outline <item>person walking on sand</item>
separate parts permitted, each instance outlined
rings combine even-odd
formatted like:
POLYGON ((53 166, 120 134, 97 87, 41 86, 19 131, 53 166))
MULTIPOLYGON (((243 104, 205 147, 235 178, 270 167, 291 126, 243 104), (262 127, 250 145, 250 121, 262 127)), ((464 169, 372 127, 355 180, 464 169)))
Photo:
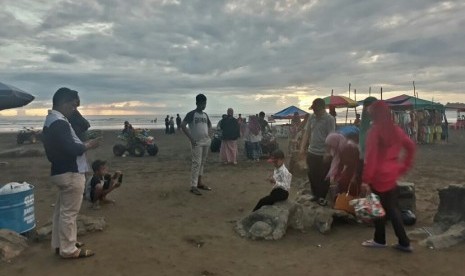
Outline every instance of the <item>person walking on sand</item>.
POLYGON ((175 134, 175 130, 174 126, 175 126, 174 118, 172 117, 171 116, 169 123, 169 134, 175 134))
POLYGON ((207 100, 206 96, 202 94, 198 94, 196 97, 196 109, 188 112, 182 122, 181 127, 182 130, 189 140, 191 144, 192 161, 191 174, 191 185, 190 192, 196 195, 202 195, 199 189, 210 191, 212 189, 202 182, 202 176, 204 173, 204 168, 211 141, 210 134, 212 125, 208 115, 203 111, 206 107, 207 100))
POLYGON ((237 121, 233 116, 234 112, 232 108, 227 108, 227 117, 221 120, 221 125, 220 127, 222 131, 221 141, 220 154, 221 161, 225 164, 232 164, 237 165, 237 155, 238 151, 237 146, 237 140, 240 136, 240 129, 239 125, 237 121))
POLYGON ((168 114, 165 119, 165 134, 169 134, 169 122, 170 118, 168 114))
POLYGON ((309 144, 306 155, 307 169, 307 173, 313 196, 312 200, 323 206, 327 205, 326 195, 327 195, 329 188, 329 181, 326 177, 330 168, 331 162, 329 156, 325 156, 326 150, 325 140, 329 134, 335 131, 335 118, 326 112, 324 99, 318 98, 313 101, 311 108, 315 114, 311 115, 307 121, 306 130, 303 136, 300 148, 300 152, 301 156, 305 156, 305 146, 309 144))
POLYGON ((52 237, 51 244, 57 254, 64 258, 78 258, 89 257, 95 254, 92 251, 82 248, 83 244, 77 241, 77 228, 76 219, 82 202, 85 183, 85 173, 89 170, 85 153, 87 150, 95 148, 99 145, 99 139, 91 139, 84 143, 77 136, 68 120, 73 114, 79 104, 79 99, 78 92, 65 87, 57 90, 53 97, 53 108, 49 111, 44 123, 43 132, 43 143, 46 155, 51 164, 51 182, 58 187, 58 195, 54 210, 52 222, 52 237))
POLYGON ((177 114, 176 120, 176 124, 178 132, 180 129, 181 131, 181 124, 182 120, 179 114, 177 114))
POLYGON ((382 218, 374 220, 375 229, 374 238, 363 242, 362 245, 368 247, 386 247, 385 220, 389 218, 398 240, 398 244, 394 245, 393 248, 405 252, 412 252, 413 249, 404 229, 400 211, 398 206, 397 179, 411 168, 413 161, 415 150, 415 144, 405 133, 402 129, 393 123, 388 105, 383 101, 375 101, 368 109, 373 122, 367 137, 366 144, 365 163, 362 178, 362 189, 377 194, 380 198, 381 204, 386 212, 386 216, 382 218))
POLYGON ((281 150, 277 149, 270 154, 270 159, 267 161, 274 166, 273 176, 272 174, 267 180, 273 185, 273 187, 269 195, 264 197, 260 199, 256 206, 254 207, 253 211, 255 211, 266 205, 272 205, 277 202, 286 200, 288 197, 292 179, 292 175, 287 169, 284 164, 285 157, 283 152, 281 150))

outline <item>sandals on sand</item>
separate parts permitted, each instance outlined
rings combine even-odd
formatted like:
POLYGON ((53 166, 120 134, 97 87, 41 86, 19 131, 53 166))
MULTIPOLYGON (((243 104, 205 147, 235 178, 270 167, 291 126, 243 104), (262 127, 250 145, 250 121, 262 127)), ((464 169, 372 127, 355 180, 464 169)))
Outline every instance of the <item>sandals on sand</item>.
POLYGON ((373 240, 367 240, 363 242, 362 243, 361 245, 366 247, 375 248, 385 248, 388 246, 385 244, 378 243, 373 240))
MULTIPOLYGON (((77 248, 80 248, 84 246, 85 244, 81 242, 76 242, 75 245, 77 248)), ((60 254, 60 252, 59 248, 55 248, 55 254, 58 255, 60 254)))
POLYGON ((394 244, 396 245, 392 245, 392 249, 393 248, 400 251, 404 252, 409 253, 413 252, 413 247, 409 245, 410 246, 403 246, 399 244, 394 244))
POLYGON ((93 256, 95 254, 92 250, 86 249, 78 249, 78 253, 74 255, 68 256, 62 256, 62 258, 67 259, 72 259, 85 258, 93 256))
POLYGON ((212 189, 210 187, 203 184, 199 184, 198 186, 197 184, 197 188, 203 190, 211 191, 212 189))

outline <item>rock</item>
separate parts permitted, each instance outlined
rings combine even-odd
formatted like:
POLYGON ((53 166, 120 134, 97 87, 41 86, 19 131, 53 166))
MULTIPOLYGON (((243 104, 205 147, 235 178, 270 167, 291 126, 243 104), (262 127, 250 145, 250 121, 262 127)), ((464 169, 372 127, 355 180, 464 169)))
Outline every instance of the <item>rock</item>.
POLYGON ((465 221, 452 225, 448 230, 441 234, 437 235, 433 235, 418 243, 429 248, 440 249, 447 248, 451 246, 455 245, 461 242, 465 241, 465 221))
POLYGON ((315 229, 324 234, 330 232, 334 218, 342 219, 346 221, 356 221, 354 216, 343 211, 337 210, 327 207, 323 207, 315 203, 310 201, 311 196, 304 194, 298 197, 296 202, 288 201, 280 202, 270 206, 265 206, 236 222, 235 231, 241 236, 256 240, 258 239, 275 240, 282 238, 285 234, 288 227, 297 230, 303 231, 315 229))
POLYGON ((465 185, 449 185, 448 187, 444 188, 438 190, 440 202, 437 213, 434 218, 434 223, 438 223, 447 226, 451 226, 461 221, 465 221, 465 185))
POLYGON ((15 232, 10 230, 4 229, 0 229, 0 256, 3 261, 9 261, 15 257, 21 254, 28 246, 26 238, 15 232))
MULTIPOLYGON (((77 221, 77 225, 78 231, 77 236, 81 236, 91 232, 103 231, 106 225, 104 217, 93 217, 82 215, 78 215, 77 221)), ((51 239, 52 226, 52 222, 50 221, 38 229, 37 230, 37 240, 42 240, 51 239)))
POLYGON ((249 238, 255 240, 261 239, 272 240, 277 240, 283 237, 286 232, 288 225, 288 220, 291 214, 295 212, 296 204, 289 201, 284 201, 268 206, 264 206, 258 210, 249 214, 237 222, 235 226, 235 230, 240 236, 249 238))
POLYGON ((438 190, 439 194, 440 202, 437 213, 434 218, 434 223, 432 227, 419 228, 409 232, 409 236, 414 238, 423 239, 418 243, 421 245, 429 247, 427 248, 441 249, 449 247, 459 243, 465 241, 465 185, 448 185, 450 186, 438 190))
POLYGON ((415 185, 414 183, 406 182, 399 182, 401 181, 397 182, 398 195, 399 203, 399 208, 402 210, 410 210, 415 213, 416 211, 416 200, 415 189, 415 185))
POLYGON ((31 148, 18 147, 20 148, 16 148, 5 150, 0 152, 0 157, 8 158, 25 157, 34 157, 43 156, 45 155, 44 150, 31 148))

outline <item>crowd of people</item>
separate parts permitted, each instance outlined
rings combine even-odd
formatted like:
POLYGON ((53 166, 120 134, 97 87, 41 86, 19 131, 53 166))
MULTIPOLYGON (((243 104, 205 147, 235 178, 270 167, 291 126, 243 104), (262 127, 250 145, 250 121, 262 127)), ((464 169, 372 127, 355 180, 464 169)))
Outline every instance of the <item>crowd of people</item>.
MULTIPOLYGON (((358 135, 358 139, 350 139, 345 135, 336 131, 335 118, 326 112, 325 100, 319 98, 315 99, 310 108, 314 111, 301 122, 300 117, 296 113, 292 121, 293 132, 304 131, 299 150, 299 155, 306 160, 309 189, 313 201, 322 206, 328 206, 328 193, 332 184, 337 192, 329 198, 341 193, 347 193, 357 198, 363 192, 372 192, 378 195, 387 215, 374 221, 375 229, 374 237, 362 243, 364 247, 386 247, 385 226, 386 218, 390 219, 399 242, 394 248, 411 253, 412 247, 403 227, 400 212, 397 205, 396 180, 411 168, 416 144, 392 121, 389 107, 382 101, 369 97, 364 102, 358 135), (406 153, 401 156, 401 151, 406 153)), ((113 202, 106 196, 122 184, 122 172, 117 171, 110 175, 105 160, 95 160, 92 164, 93 176, 86 182, 85 173, 90 170, 87 161, 86 152, 99 146, 100 138, 86 140, 82 134, 91 126, 77 110, 80 103, 78 92, 67 88, 61 88, 53 95, 53 106, 46 118, 43 129, 45 153, 51 164, 51 182, 59 188, 53 216, 52 246, 57 254, 64 258, 82 258, 94 255, 93 251, 84 248, 82 243, 77 241, 76 219, 84 194, 92 204, 93 208, 98 209, 100 203, 113 202)), ((238 149, 237 140, 242 136, 245 142, 246 155, 250 160, 259 161, 262 154, 261 141, 271 130, 263 112, 249 117, 247 123, 240 113, 235 119, 233 108, 228 108, 227 113, 218 124, 221 136, 220 160, 226 164, 237 164, 238 149)), ((213 190, 201 180, 205 170, 206 160, 210 149, 212 124, 208 115, 204 112, 207 102, 206 96, 199 93, 196 97, 196 108, 186 114, 183 120, 177 113, 176 122, 191 144, 191 177, 189 190, 192 194, 200 196, 203 192, 213 190)), ((273 165, 274 170, 267 180, 273 185, 270 194, 259 200, 253 212, 265 205, 288 199, 292 176, 284 164, 285 158, 284 153, 277 148, 270 152, 268 161, 273 165)), ((166 135, 174 131, 174 117, 165 117, 166 135)), ((123 133, 130 133, 134 130, 129 122, 125 122, 123 133)))

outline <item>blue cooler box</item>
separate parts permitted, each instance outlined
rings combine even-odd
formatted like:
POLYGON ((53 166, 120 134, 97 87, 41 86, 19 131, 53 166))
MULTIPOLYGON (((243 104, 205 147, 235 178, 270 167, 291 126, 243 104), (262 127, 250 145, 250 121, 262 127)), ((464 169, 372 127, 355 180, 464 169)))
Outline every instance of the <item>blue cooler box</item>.
POLYGON ((0 195, 0 229, 9 229, 19 233, 24 233, 34 229, 36 225, 34 207, 34 186, 29 184, 30 188, 29 190, 14 193, 10 194, 6 194, 0 195))

